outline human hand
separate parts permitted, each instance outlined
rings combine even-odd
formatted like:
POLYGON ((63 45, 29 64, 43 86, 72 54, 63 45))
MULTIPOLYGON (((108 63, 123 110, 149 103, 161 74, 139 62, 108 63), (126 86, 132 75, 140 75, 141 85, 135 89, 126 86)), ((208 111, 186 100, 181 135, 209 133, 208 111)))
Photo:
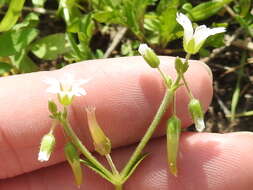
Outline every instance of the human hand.
MULTIPOLYGON (((129 57, 123 58, 89 61, 68 66, 61 70, 13 76, 0 79, 0 179, 0 190, 26 190, 31 189, 42 190, 46 189, 51 190, 72 190, 76 189, 71 171, 68 165, 63 163, 64 159, 63 150, 64 140, 60 127, 56 131, 57 146, 49 162, 41 163, 37 160, 38 149, 41 137, 48 132, 51 120, 48 116, 47 101, 50 95, 45 92, 47 86, 41 81, 46 77, 60 76, 64 73, 70 72, 83 79, 92 78, 84 87, 88 93, 85 97, 76 98, 71 110, 70 119, 78 135, 89 149, 93 148, 87 125, 84 107, 91 104, 96 106, 97 119, 111 140, 114 150, 112 156, 119 168, 123 166, 131 154, 134 148, 133 143, 138 141, 143 135, 161 101, 164 91, 163 85, 159 74, 148 67, 141 57, 129 57)), ((251 190, 253 185, 253 168, 251 160, 253 137, 251 133, 212 134, 206 133, 183 133, 180 139, 179 170, 179 176, 176 178, 169 173, 167 168, 165 140, 163 136, 165 132, 163 121, 155 134, 157 139, 151 140, 145 151, 151 153, 140 165, 124 186, 126 190, 136 189, 141 190, 166 190, 170 189, 177 190, 221 190, 225 189, 234 190, 251 190)), ((212 84, 211 77, 203 65, 198 62, 192 62, 189 71, 185 74, 193 93, 202 103, 206 110, 211 100, 212 92, 212 84)), ((86 190, 114 189, 112 185, 85 167, 84 172, 84 183, 80 188, 86 190)), ((187 110, 188 96, 183 88, 177 92, 177 114, 183 120, 182 125, 186 127, 192 124, 187 110)), ((161 57, 162 65, 171 75, 175 77, 172 58, 161 57)))

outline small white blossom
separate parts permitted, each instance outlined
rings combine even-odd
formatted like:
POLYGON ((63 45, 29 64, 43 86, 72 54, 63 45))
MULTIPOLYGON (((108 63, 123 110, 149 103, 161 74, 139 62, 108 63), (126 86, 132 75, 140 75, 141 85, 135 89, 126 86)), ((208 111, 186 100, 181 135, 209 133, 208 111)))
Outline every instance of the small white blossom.
POLYGON ((205 124, 203 119, 201 118, 197 118, 199 119, 196 119, 195 123, 195 127, 198 132, 202 132, 205 128, 205 124))
POLYGON ((85 90, 81 87, 79 87, 83 84, 88 82, 88 80, 75 80, 73 75, 69 74, 68 74, 63 77, 63 78, 59 80, 52 78, 47 78, 44 82, 50 85, 47 89, 46 91, 50 93, 57 94, 60 102, 61 103, 66 106, 72 103, 72 100, 74 96, 80 96, 85 95, 87 94, 85 90))
POLYGON ((149 47, 148 46, 147 44, 140 44, 140 45, 138 49, 139 52, 145 60, 152 68, 156 68, 159 67, 160 61, 155 52, 149 47))
POLYGON ((46 153, 48 152, 39 152, 38 156, 38 160, 41 162, 45 162, 49 160, 50 156, 51 155, 46 153))
POLYGON ((53 134, 51 133, 47 133, 49 134, 44 135, 41 141, 40 150, 39 149, 38 159, 40 162, 44 162, 49 160, 50 157, 52 152, 53 152, 55 144, 55 138, 53 134))
POLYGON ((140 44, 139 48, 138 49, 139 53, 143 56, 145 55, 148 50, 151 50, 150 46, 149 48, 147 44, 140 44))
POLYGON ((223 27, 212 28, 212 29, 205 26, 206 25, 201 25, 196 28, 194 32, 192 25, 192 24, 189 18, 185 15, 181 13, 177 13, 177 17, 176 19, 179 24, 183 27, 184 31, 184 48, 186 52, 193 54, 197 53, 206 40, 209 36, 224 32, 225 32, 225 28, 223 27))

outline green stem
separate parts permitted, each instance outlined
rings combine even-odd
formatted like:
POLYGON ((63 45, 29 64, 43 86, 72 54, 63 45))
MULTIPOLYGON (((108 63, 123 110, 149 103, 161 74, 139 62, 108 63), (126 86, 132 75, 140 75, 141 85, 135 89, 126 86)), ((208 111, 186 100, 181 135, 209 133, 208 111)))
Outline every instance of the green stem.
POLYGON ((240 90, 241 92, 240 86, 242 77, 244 73, 243 70, 244 72, 244 66, 246 62, 246 54, 245 50, 242 54, 240 62, 240 68, 238 72, 238 76, 235 89, 233 93, 231 106, 231 121, 234 121, 236 116, 236 110, 240 96, 240 90))
POLYGON ((119 175, 119 173, 116 167, 113 162, 111 157, 110 154, 106 154, 105 156, 109 164, 114 175, 119 175))
POLYGON ((115 178, 114 177, 111 172, 104 167, 100 162, 98 162, 96 158, 92 156, 92 155, 89 151, 82 143, 77 136, 73 130, 70 126, 69 121, 65 119, 61 119, 60 121, 63 126, 64 130, 68 136, 69 136, 72 141, 85 157, 104 173, 106 175, 111 179, 115 178))
MULTIPOLYGON (((189 87, 187 82, 184 76, 184 75, 183 73, 181 77, 182 79, 184 84, 187 90, 189 96, 192 100, 194 98, 189 87)), ((188 64, 188 62, 191 56, 191 54, 187 53, 186 57, 185 58, 184 64, 188 64)))
POLYGON ((176 89, 170 90, 172 89, 167 89, 165 95, 159 108, 153 120, 145 134, 138 145, 128 162, 123 169, 121 173, 121 176, 124 178, 128 173, 131 168, 134 164, 136 160, 139 156, 147 143, 152 136, 162 117, 168 107, 168 106, 171 102, 172 98, 174 95, 176 89))
POLYGON ((157 68, 165 83, 167 86, 167 78, 163 71, 159 68, 161 67, 159 67, 157 68))
POLYGON ((123 190, 123 185, 115 185, 115 190, 123 190))

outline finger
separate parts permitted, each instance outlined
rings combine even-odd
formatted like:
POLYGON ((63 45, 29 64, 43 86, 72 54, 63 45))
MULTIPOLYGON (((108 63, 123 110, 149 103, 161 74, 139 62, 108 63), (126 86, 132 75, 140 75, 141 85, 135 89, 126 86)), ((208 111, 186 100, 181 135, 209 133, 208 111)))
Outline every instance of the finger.
MULTIPOLYGON (((51 121, 48 115, 47 102, 49 98, 54 98, 56 97, 45 92, 47 85, 42 81, 47 77, 61 78, 64 73, 72 73, 78 78, 86 79, 91 78, 90 82, 83 86, 86 90, 88 94, 83 97, 77 97, 74 101, 74 103, 70 110, 70 118, 72 125, 84 143, 90 149, 92 149, 92 142, 88 131, 84 107, 88 105, 94 105, 97 109, 97 118, 107 135, 111 139, 113 147, 117 147, 133 143, 140 139, 151 121, 159 105, 164 93, 164 87, 161 78, 156 70, 152 69, 145 63, 141 57, 130 57, 124 58, 97 60, 82 62, 84 63, 74 64, 57 71, 43 72, 8 77, 0 79, 0 117, 0 178, 10 177, 34 170, 38 168, 54 164, 64 160, 62 150, 64 140, 60 126, 56 131, 57 144, 56 149, 50 161, 46 163, 39 163, 37 160, 38 149, 41 137, 49 130, 51 121)), ((185 75, 195 96, 200 99, 205 109, 210 102, 212 94, 212 80, 205 67, 197 61, 191 61, 189 70, 185 75)), ((187 110, 188 97, 184 88, 181 88, 177 94, 177 113, 182 119, 184 127, 191 123, 187 110)), ((175 77, 175 73, 173 64, 174 58, 168 57, 161 57, 163 69, 172 76, 175 77)), ((156 136, 164 134, 164 130, 162 127, 157 130, 156 136)))
MULTIPOLYGON (((182 135, 180 147, 179 170, 179 176, 176 178, 168 173, 166 158, 166 150, 164 138, 156 140, 152 140, 145 151, 151 153, 148 157, 144 159, 140 165, 124 186, 124 190, 131 190, 135 189, 142 190, 182 190, 186 189, 203 190, 222 190, 226 189, 233 190, 251 190, 253 185, 252 177, 253 175, 253 166, 251 161, 253 137, 253 133, 234 133, 233 135, 204 133, 186 133, 182 135)), ((72 190, 76 189, 70 168, 65 164, 58 164, 58 165, 43 169, 11 179, 0 181, 0 190, 16 190, 17 188, 21 190, 35 189, 44 190, 55 190, 59 189, 64 190, 72 190)), ((113 186, 93 172, 85 168, 84 173, 84 183, 80 189, 83 190, 90 190, 103 189, 114 190, 113 186)), ((113 151, 113 158, 118 166, 122 167, 125 163, 132 151, 134 147, 128 147, 113 151)))

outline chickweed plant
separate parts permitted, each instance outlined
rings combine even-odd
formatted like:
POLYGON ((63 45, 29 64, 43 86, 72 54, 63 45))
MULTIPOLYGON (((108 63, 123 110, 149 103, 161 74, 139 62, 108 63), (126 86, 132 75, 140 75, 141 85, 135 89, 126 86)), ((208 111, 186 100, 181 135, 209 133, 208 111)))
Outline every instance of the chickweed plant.
POLYGON ((183 45, 186 55, 185 59, 177 57, 174 64, 177 75, 175 79, 173 79, 165 73, 160 67, 160 62, 159 58, 153 50, 145 44, 141 44, 138 50, 148 65, 159 72, 164 82, 165 93, 160 105, 153 119, 142 138, 130 158, 121 171, 117 169, 110 155, 111 151, 111 142, 102 129, 99 122, 96 118, 96 108, 92 105, 82 108, 86 110, 90 134, 92 138, 95 151, 106 159, 111 169, 109 169, 102 165, 92 154, 81 141, 73 129, 68 118, 69 108, 76 96, 85 96, 88 92, 83 89, 83 85, 91 80, 75 79, 74 75, 65 75, 61 80, 53 79, 48 79, 44 81, 50 85, 46 92, 56 94, 58 102, 61 107, 57 106, 57 103, 52 100, 48 100, 48 107, 51 114, 49 116, 52 120, 52 126, 48 134, 45 134, 41 141, 41 145, 38 156, 38 160, 42 162, 49 160, 52 153, 53 153, 56 140, 54 136, 54 129, 60 125, 63 129, 63 132, 66 139, 66 143, 64 149, 65 156, 71 168, 75 178, 75 182, 78 187, 83 183, 82 167, 86 166, 113 184, 116 190, 122 190, 125 182, 130 177, 147 154, 143 154, 143 149, 149 141, 168 107, 172 106, 172 115, 167 120, 167 126, 166 130, 167 140, 167 158, 169 170, 175 177, 179 175, 177 161, 177 157, 179 150, 181 127, 181 121, 177 114, 175 103, 176 98, 175 94, 179 87, 185 86, 189 97, 188 109, 191 115, 197 131, 200 132, 204 130, 205 126, 204 119, 204 115, 200 101, 193 96, 184 75, 187 71, 189 66, 189 60, 192 54, 196 54, 209 36, 219 33, 225 32, 225 28, 221 27, 211 29, 203 25, 199 26, 194 29, 190 20, 187 16, 181 13, 177 13, 177 22, 184 28, 183 45))

